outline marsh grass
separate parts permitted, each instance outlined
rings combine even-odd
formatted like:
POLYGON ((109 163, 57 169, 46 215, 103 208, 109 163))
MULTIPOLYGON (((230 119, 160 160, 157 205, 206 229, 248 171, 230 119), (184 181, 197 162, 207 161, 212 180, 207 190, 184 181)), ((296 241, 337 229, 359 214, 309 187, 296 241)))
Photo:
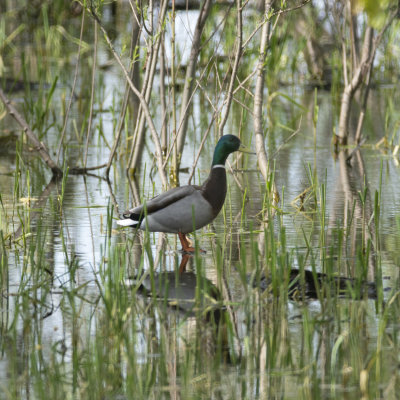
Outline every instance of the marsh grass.
MULTIPOLYGON (((88 44, 93 42, 91 30, 80 43, 83 53, 76 92, 70 94, 72 67, 67 67, 72 53, 61 51, 62 42, 76 43, 77 33, 66 37, 57 10, 65 3, 60 1, 40 12, 41 25, 34 35, 38 52, 21 52, 21 72, 25 85, 18 97, 23 98, 24 115, 40 138, 61 149, 63 172, 43 205, 35 206, 48 172, 31 153, 23 138, 18 139, 11 187, 0 192, 0 385, 4 398, 100 399, 109 398, 248 398, 395 398, 398 392, 398 322, 400 305, 395 266, 400 218, 395 216, 392 249, 385 242, 388 225, 384 201, 388 194, 383 183, 391 168, 381 166, 380 177, 371 184, 361 178, 341 217, 335 217, 331 203, 336 201, 325 161, 330 139, 322 144, 324 128, 331 135, 332 129, 318 125, 327 117, 318 100, 325 93, 310 91, 308 105, 299 100, 304 87, 278 91, 277 82, 295 80, 303 43, 295 45, 287 35, 288 19, 278 27, 282 35, 272 37, 267 76, 269 99, 265 109, 269 118, 267 146, 274 151, 285 134, 297 129, 300 114, 310 112, 309 121, 293 146, 289 142, 271 158, 277 158, 267 182, 250 176, 257 166, 251 158, 234 163, 240 188, 229 174, 229 191, 223 211, 213 226, 192 235, 196 249, 205 247, 207 254, 197 251, 189 260, 184 275, 178 272, 182 257, 174 237, 147 233, 115 230, 118 207, 158 194, 161 187, 152 155, 152 142, 142 151, 145 157, 135 182, 126 183, 124 160, 113 162, 112 182, 106 189, 98 175, 75 181, 68 167, 70 159, 82 162, 91 106, 94 112, 89 140, 89 160, 100 161, 112 145, 122 103, 118 83, 108 83, 107 66, 97 75, 94 105, 89 102, 92 86, 88 79, 91 69, 88 44), (299 153, 307 157, 300 186, 293 185, 293 169, 284 169, 299 153), (65 137, 61 137, 70 95, 74 101, 65 137), (299 194, 305 189, 298 208, 291 207, 291 184, 299 194), (280 203, 276 202, 275 184, 280 187, 280 203), (304 139, 308 145, 291 152, 304 139), (177 296, 180 291, 191 295, 184 299, 177 296), (313 286, 313 296, 308 296, 308 287, 313 286), (372 295, 366 282, 373 284, 372 295), (19 226, 22 234, 15 238, 19 226)), ((186 152, 196 155, 200 134, 206 131, 215 103, 221 102, 221 81, 229 77, 230 59, 219 56, 212 47, 205 47, 200 56, 204 89, 194 99, 199 102, 200 115, 194 115, 186 152)), ((253 89, 250 84, 237 91, 228 125, 233 132, 239 132, 246 145, 255 140, 249 127, 251 110, 246 107, 253 89)), ((397 143, 396 99, 389 98, 385 119, 386 135, 392 152, 397 143)), ((341 89, 342 71, 337 53, 333 52, 332 90, 326 97, 332 100, 328 113, 333 115, 341 89)), ((131 150, 134 105, 130 104, 125 112, 123 144, 118 151, 121 158, 131 150)), ((250 45, 237 75, 241 82, 251 73, 258 48, 250 45)), ((236 37, 231 31, 220 48, 232 49, 236 37)), ((196 183, 201 182, 205 172, 200 167, 195 171, 196 183)), ((211 150, 214 139, 212 132, 202 155, 211 150)), ((171 123, 172 116, 167 113, 156 124, 171 123)), ((26 28, 19 24, 10 40, 26 28)), ((108 49, 101 46, 102 55, 109 56, 108 49)), ((169 92, 179 96, 179 86, 169 92)))
MULTIPOLYGON (((208 398, 220 394, 242 398, 279 397, 284 393, 301 393, 306 398, 326 397, 339 398, 349 391, 356 396, 380 394, 379 382, 390 380, 397 362, 394 355, 399 348, 395 326, 399 308, 398 293, 395 288, 389 293, 384 292, 379 261, 376 270, 377 299, 370 300, 362 291, 371 255, 379 257, 379 247, 373 247, 361 232, 362 244, 354 258, 347 256, 349 232, 356 226, 360 230, 367 219, 367 191, 360 192, 361 219, 357 220, 353 205, 347 225, 338 224, 333 227, 327 216, 327 181, 320 182, 312 167, 308 166, 309 202, 305 213, 314 220, 311 230, 302 229, 302 239, 294 245, 288 241, 286 218, 291 214, 284 209, 286 192, 281 190, 281 203, 277 206, 272 202, 273 174, 262 194, 262 224, 249 213, 247 192, 241 193, 241 203, 235 205, 236 197, 229 193, 221 218, 224 229, 210 234, 196 233, 193 238, 196 248, 207 242, 212 250, 205 256, 197 252, 192 259, 189 272, 194 270, 196 278, 192 296, 192 310, 179 308, 179 301, 168 297, 169 290, 181 281, 177 269, 181 257, 172 244, 172 254, 163 247, 154 252, 158 237, 146 232, 142 235, 127 233, 127 238, 114 232, 114 210, 110 202, 105 210, 105 228, 101 240, 100 263, 90 267, 93 273, 89 279, 80 276, 85 267, 71 248, 70 237, 66 229, 59 232, 66 272, 63 280, 48 250, 52 233, 40 217, 32 225, 30 204, 15 207, 19 223, 24 227, 21 244, 11 247, 1 234, 1 277, 3 319, 1 325, 3 357, 9 359, 6 397, 98 398, 122 396, 136 398, 168 398, 174 396, 208 398), (316 297, 308 300, 302 292, 307 270, 311 271, 316 287, 316 297), (334 278, 348 273, 356 279, 344 290, 339 288, 334 278), (160 285, 161 274, 173 264, 175 280, 160 285), (259 289, 264 276, 270 280, 267 291, 259 289), (19 271, 18 282, 9 280, 15 268, 19 271), (294 281, 289 273, 295 266, 300 272, 294 281), (144 279, 150 282, 149 290, 142 292, 144 279), (327 274, 323 282, 318 277, 318 273, 327 274), (139 249, 139 257, 133 257, 134 249, 139 249), (215 272, 210 282, 211 267, 215 272)), ((68 167, 59 183, 59 192, 54 193, 45 209, 39 210, 43 216, 51 210, 62 225, 68 203, 68 167)), ((14 204, 24 197, 33 198, 31 173, 25 173, 22 156, 14 177, 14 204)), ((374 230, 379 235, 382 188, 374 193, 374 230)))
MULTIPOLYGON (((99 398, 121 396, 140 398, 167 398, 179 394, 183 397, 209 398, 219 392, 243 398, 257 398, 264 395, 277 396, 288 391, 287 384, 306 398, 322 396, 338 398, 346 391, 373 396, 380 392, 376 383, 390 378, 395 364, 392 353, 398 350, 398 342, 393 323, 397 317, 399 308, 398 293, 395 288, 388 294, 377 284, 377 300, 370 300, 361 293, 372 246, 368 244, 356 254, 353 274, 357 279, 343 291, 335 286, 334 278, 345 273, 342 263, 350 264, 345 252, 348 230, 355 222, 354 216, 347 226, 337 225, 332 229, 326 214, 326 184, 319 182, 309 167, 313 210, 307 211, 315 217, 315 232, 303 232, 303 245, 293 246, 288 243, 285 219, 287 212, 273 204, 271 193, 263 193, 263 219, 268 221, 260 226, 248 213, 245 192, 236 223, 232 197, 228 197, 222 219, 226 228, 222 232, 211 235, 196 234, 193 239, 197 249, 205 242, 211 242, 211 255, 194 254, 190 267, 195 273, 191 311, 179 307, 179 301, 168 298, 169 290, 180 281, 179 273, 164 286, 159 280, 171 257, 176 270, 180 260, 180 253, 165 256, 165 248, 161 248, 159 258, 152 244, 158 238, 145 232, 139 258, 132 258, 133 248, 141 247, 136 233, 132 239, 124 240, 114 233, 113 205, 109 204, 105 211, 105 229, 102 238, 100 264, 92 266, 94 273, 90 280, 83 281, 80 276, 83 266, 69 249, 69 238, 62 232, 61 239, 68 276, 61 285, 48 251, 49 231, 40 220, 24 232, 24 246, 11 249, 1 234, 1 287, 4 294, 2 306, 9 318, 2 320, 2 352, 10 360, 7 398, 50 396, 55 397, 99 398), (306 270, 311 270, 316 286, 316 299, 306 299, 301 292, 306 270), (19 283, 10 283, 10 268, 20 270, 19 283), (372 343, 366 332, 372 328, 375 319, 377 330, 372 343), (266 276, 271 280, 267 290, 260 290, 262 279, 266 276), (296 280, 291 279, 289 272, 294 266, 300 271, 296 280), (216 276, 209 285, 210 261, 216 276), (239 245, 231 243, 237 226, 239 245), (142 288, 145 278, 151 283, 146 293, 142 288), (321 282, 317 277, 320 272, 326 273, 326 280, 321 282), (16 258, 10 266, 7 260, 12 252, 16 258), (59 317, 64 321, 62 329, 56 321, 59 317), (290 296, 298 283, 297 295, 290 296)), ((64 219, 68 173, 60 181, 60 194, 55 193, 49 205, 64 219)), ((21 193, 21 186, 32 185, 30 177, 15 173, 15 199, 32 195, 30 188, 21 193)), ((381 192, 376 191, 374 198, 375 229, 379 229, 381 192)), ((30 208, 18 207, 18 220, 28 225, 30 208)), ((366 205, 366 192, 360 194, 361 204, 366 205)), ((376 283, 382 280, 381 273, 376 273, 376 283)), ((285 204, 285 190, 280 200, 285 204)))

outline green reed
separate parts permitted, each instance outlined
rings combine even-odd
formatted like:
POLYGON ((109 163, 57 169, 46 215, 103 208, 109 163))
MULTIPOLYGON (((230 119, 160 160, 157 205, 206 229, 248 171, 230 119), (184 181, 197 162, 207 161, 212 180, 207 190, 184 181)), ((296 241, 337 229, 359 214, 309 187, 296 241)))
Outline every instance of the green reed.
MULTIPOLYGON (((318 170, 307 165, 308 193, 305 210, 295 214, 289 206, 285 188, 280 188, 281 203, 272 202, 273 174, 267 182, 248 181, 244 193, 235 197, 234 189, 229 189, 221 220, 225 226, 206 234, 198 232, 193 236, 196 249, 207 243, 207 255, 196 252, 187 269, 196 273, 193 312, 178 310, 166 296, 167 288, 155 283, 161 271, 175 266, 176 280, 181 256, 171 235, 157 255, 155 246, 157 235, 130 231, 115 233, 112 205, 104 209, 106 228, 98 265, 83 265, 74 250, 73 231, 66 220, 68 169, 65 163, 59 196, 52 197, 34 224, 30 205, 21 205, 20 198, 33 198, 38 194, 37 177, 46 173, 25 157, 21 139, 17 143, 12 206, 4 206, 5 193, 1 193, 2 218, 11 218, 22 226, 22 243, 10 243, 8 232, 0 232, 0 275, 2 298, 1 338, 2 362, 7 363, 7 380, 0 383, 6 398, 177 398, 301 398, 386 397, 398 392, 397 375, 399 297, 396 282, 391 282, 391 291, 384 291, 385 246, 381 243, 382 183, 376 191, 360 190, 358 198, 349 206, 347 222, 331 220, 328 201, 331 188, 325 174, 317 175, 318 170), (373 258, 377 300, 363 297, 362 284, 369 276, 373 258), (306 299, 300 296, 305 284, 306 272, 311 270, 316 289, 316 299, 306 299), (254 201, 251 191, 256 186, 261 189, 260 214, 250 216, 248 204, 254 201), (58 229, 62 261, 55 261, 49 244, 58 229), (334 280, 341 275, 354 278, 354 284, 341 292, 334 280), (361 238, 354 253, 350 252, 354 229, 361 238), (44 224, 49 210, 54 215, 56 230, 44 224), (300 219, 299 236, 292 239, 290 224, 295 223, 300 219), (57 268, 66 267, 66 283, 60 283, 57 268), (142 294, 142 284, 147 277, 151 283, 148 293, 142 294), (292 268, 300 269, 299 275, 294 282, 289 275, 292 268), (265 276, 270 282, 266 290, 259 290, 265 276), (288 294, 300 283, 297 298, 288 294), (374 226, 367 208, 369 199, 372 206, 374 226), (373 228, 375 239, 366 235, 368 227, 373 228), (9 282, 16 269, 19 280, 9 282), (361 220, 357 214, 358 200, 361 206, 361 220), (62 323, 47 324, 53 317, 62 323), (318 280, 321 272, 326 274, 326 280, 318 280), (87 269, 94 274, 86 281, 87 269)), ((44 4, 39 15, 41 26, 35 37, 36 48, 43 42, 46 46, 34 57, 21 54, 24 81, 39 80, 39 91, 24 88, 25 115, 45 141, 61 128, 64 118, 59 118, 58 85, 70 87, 71 83, 54 64, 49 72, 50 53, 64 67, 71 54, 61 57, 62 29, 63 1, 51 6, 44 4), (28 68, 35 65, 35 76, 28 68)), ((292 44, 286 31, 291 27, 283 14, 284 22, 270 44, 267 79, 269 92, 276 93, 276 82, 296 79, 295 72, 304 57, 298 57, 304 43, 292 44)), ((80 76, 83 91, 77 95, 74 120, 69 123, 64 143, 66 159, 75 150, 73 141, 83 142, 88 123, 89 107, 86 95, 90 88, 85 76, 90 64, 83 58, 80 76)), ((299 115, 290 110, 281 111, 283 100, 276 108, 268 101, 267 109, 272 118, 266 140, 271 147, 279 138, 272 126, 298 126, 293 121, 299 115)), ((217 60, 208 66, 202 96, 209 91, 209 79, 222 80, 230 64, 227 58, 219 62, 213 47, 205 47, 201 58, 217 60)), ((330 56, 333 76, 331 97, 339 98, 343 70, 335 50, 330 56)), ((321 91, 314 98, 310 143, 316 153, 320 152, 317 119, 322 113, 317 104, 321 91)), ((234 105, 233 130, 239 127, 245 138, 249 111, 239 103, 234 105)), ((241 82, 250 74, 257 46, 248 46, 238 76, 241 82)), ((147 197, 151 164, 142 166, 140 195, 147 197)), ((92 143, 108 147, 104 121, 99 117, 99 131, 92 143)), ((106 89, 101 73, 95 104, 102 112, 106 89)), ((396 115, 387 118, 390 144, 395 144, 396 115)), ((118 108, 118 95, 114 93, 110 113, 114 126, 118 108)), ((230 30, 222 48, 231 49, 236 36, 230 30)), ((132 135, 128 109, 125 127, 125 140, 132 135)), ((200 117, 202 128, 210 123, 206 107, 200 117)), ((115 167, 113 187, 125 184, 115 167)), ((234 97, 246 105, 248 97, 238 91, 234 97)), ((123 203, 130 204, 130 198, 126 190, 123 203)), ((67 43, 76 43, 76 30, 67 43)), ((154 182, 149 192, 160 193, 154 182)), ((70 91, 63 89, 61 95, 70 95, 70 91)), ((288 101, 292 96, 278 96, 288 101)), ((398 226, 392 236, 400 234, 398 226)))

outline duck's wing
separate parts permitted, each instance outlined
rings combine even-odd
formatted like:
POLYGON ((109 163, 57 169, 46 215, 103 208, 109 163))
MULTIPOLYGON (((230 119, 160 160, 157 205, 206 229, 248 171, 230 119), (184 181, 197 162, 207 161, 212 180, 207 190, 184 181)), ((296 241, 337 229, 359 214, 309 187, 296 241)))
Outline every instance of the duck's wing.
POLYGON ((140 220, 144 218, 144 211, 146 206, 148 216, 149 215, 155 212, 165 208, 174 203, 182 199, 191 195, 197 191, 201 191, 201 187, 196 185, 188 185, 184 186, 173 188, 147 201, 146 203, 126 211, 123 213, 124 218, 128 218, 140 220))

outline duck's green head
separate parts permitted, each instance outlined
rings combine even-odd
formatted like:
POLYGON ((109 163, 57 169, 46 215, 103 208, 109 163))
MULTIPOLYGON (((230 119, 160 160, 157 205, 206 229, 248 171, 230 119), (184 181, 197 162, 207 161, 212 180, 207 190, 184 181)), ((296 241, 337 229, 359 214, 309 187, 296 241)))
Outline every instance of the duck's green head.
POLYGON ((241 142, 239 138, 233 135, 229 134, 221 137, 218 142, 215 148, 212 165, 220 164, 224 165, 228 156, 232 153, 239 150, 241 146, 241 142))

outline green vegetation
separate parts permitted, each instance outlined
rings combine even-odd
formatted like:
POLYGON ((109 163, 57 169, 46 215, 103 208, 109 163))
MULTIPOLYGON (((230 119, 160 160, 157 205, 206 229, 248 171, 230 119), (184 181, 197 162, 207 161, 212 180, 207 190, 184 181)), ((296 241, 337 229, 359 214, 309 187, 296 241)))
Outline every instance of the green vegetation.
POLYGON ((199 11, 168 7, 168 2, 87 2, 0 0, 0 289, 0 399, 94 399, 117 398, 151 399, 372 398, 396 398, 399 388, 397 327, 400 315, 398 276, 400 234, 399 99, 395 84, 399 73, 397 3, 380 1, 376 11, 370 1, 358 1, 352 15, 345 1, 321 9, 316 2, 223 2, 212 6, 202 0, 204 20, 197 47, 195 33, 199 11), (223 210, 213 224, 191 235, 197 253, 190 256, 181 253, 175 236, 118 229, 115 222, 124 209, 160 193, 168 185, 203 182, 209 171, 213 149, 220 134, 233 133, 257 152, 257 156, 236 154, 227 163, 229 189, 223 210), (266 53, 259 54, 263 37, 266 53))

